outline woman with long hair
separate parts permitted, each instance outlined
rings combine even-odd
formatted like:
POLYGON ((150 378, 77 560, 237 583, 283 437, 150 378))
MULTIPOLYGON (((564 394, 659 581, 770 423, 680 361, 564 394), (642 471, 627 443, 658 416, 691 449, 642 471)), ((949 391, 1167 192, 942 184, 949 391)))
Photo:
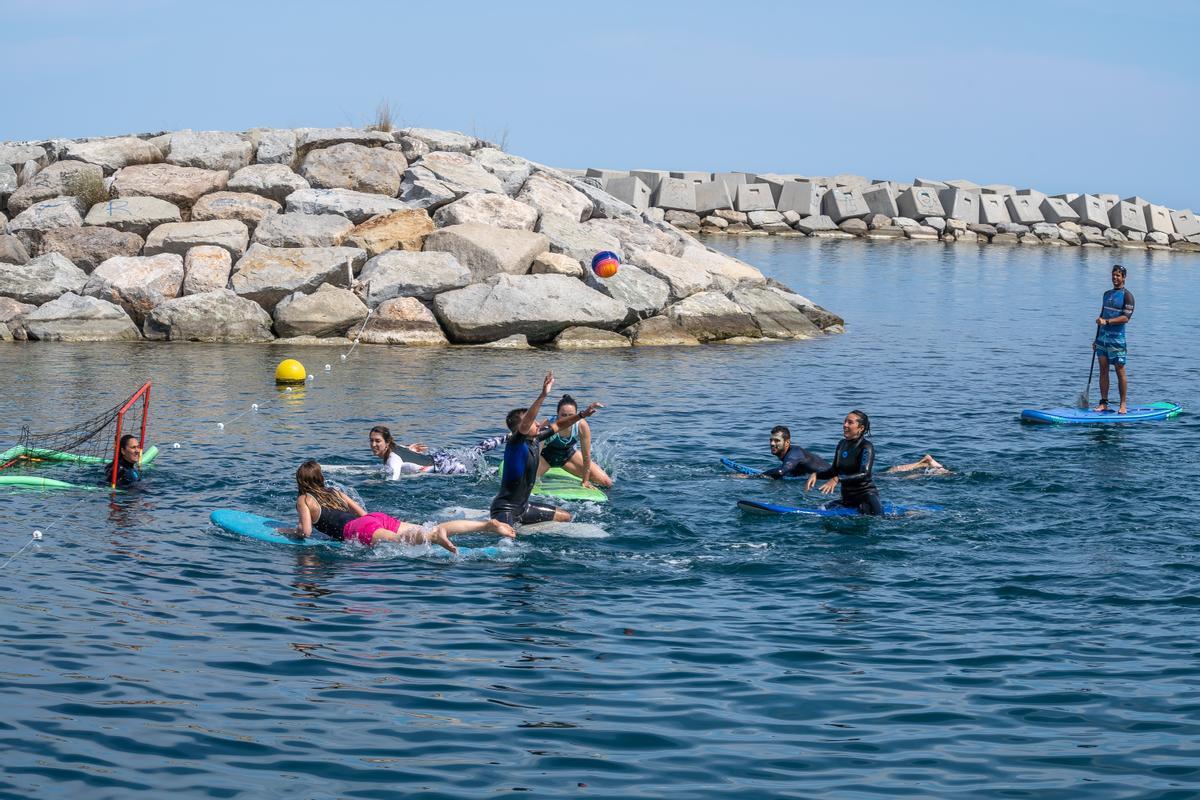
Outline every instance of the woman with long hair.
MULTIPOLYGON (((591 460, 591 432, 589 422, 584 418, 564 429, 557 431, 543 441, 538 474, 539 477, 552 467, 559 467, 581 479, 583 488, 589 488, 594 483, 605 489, 611 488, 614 482, 605 471, 591 460)), ((556 416, 549 421, 553 423, 579 413, 577 402, 570 394, 564 394, 558 402, 556 416)))
POLYGON ((486 521, 458 520, 441 523, 429 529, 399 520, 381 512, 370 513, 346 494, 327 486, 319 462, 309 460, 300 465, 296 474, 297 494, 298 533, 304 537, 310 536, 314 529, 337 540, 355 541, 368 546, 383 542, 399 542, 407 544, 436 544, 453 553, 458 550, 450 541, 451 536, 475 532, 489 531, 510 538, 516 537, 513 528, 505 523, 490 519, 486 521))
POLYGON ((828 505, 856 509, 860 514, 878 516, 883 514, 882 507, 878 492, 872 480, 875 453, 873 445, 866 437, 870 431, 870 422, 866 414, 859 410, 851 410, 843 420, 843 438, 839 441, 832 465, 827 469, 811 474, 805 486, 806 491, 812 489, 818 478, 828 481, 819 488, 822 494, 831 494, 841 485, 841 499, 828 505))

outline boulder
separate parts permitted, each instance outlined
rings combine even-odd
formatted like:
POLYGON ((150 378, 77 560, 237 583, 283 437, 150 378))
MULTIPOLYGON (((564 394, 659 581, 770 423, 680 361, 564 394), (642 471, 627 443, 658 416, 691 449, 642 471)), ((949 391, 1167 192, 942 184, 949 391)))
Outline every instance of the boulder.
POLYGON ((536 257, 533 262, 530 270, 531 274, 559 274, 581 279, 584 279, 584 268, 579 261, 566 255, 547 251, 536 257))
POLYGON ((671 291, 667 282, 631 264, 627 264, 622 266, 616 275, 607 279, 598 278, 589 268, 583 278, 589 286, 624 305, 627 310, 621 324, 628 325, 638 319, 652 316, 659 313, 668 303, 671 291))
POLYGON ((503 193, 504 189, 500 179, 485 169, 472 156, 457 152, 433 152, 417 161, 414 166, 419 166, 433 175, 435 179, 445 185, 459 197, 472 192, 486 192, 503 193))
POLYGON ((39 145, 19 143, 0 143, 0 164, 11 166, 18 170, 26 163, 32 161, 39 165, 43 165, 48 162, 48 156, 44 147, 39 145))
POLYGON ((33 179, 16 190, 8 199, 8 211, 15 215, 20 213, 36 203, 60 197, 77 196, 84 190, 84 185, 88 183, 101 184, 103 180, 103 172, 99 166, 76 161, 63 161, 52 164, 38 172, 33 179))
POLYGON ((391 298, 409 296, 431 301, 439 293, 467 286, 471 281, 471 272, 459 262, 455 256, 447 252, 420 252, 390 251, 371 258, 363 268, 356 283, 356 287, 369 306, 374 307, 391 298))
POLYGON ((87 282, 88 276, 60 253, 49 253, 30 260, 22 265, 0 263, 0 295, 25 303, 39 305, 50 301, 68 292, 79 292, 87 282))
POLYGON ((361 224, 371 218, 407 208, 407 204, 401 200, 377 194, 366 193, 343 189, 315 189, 309 188, 296 191, 286 197, 286 210, 290 212, 312 214, 337 214, 346 217, 356 224, 361 224))
POLYGON ((715 291, 705 291, 688 297, 666 308, 666 317, 702 342, 740 337, 758 338, 761 333, 750 312, 721 292, 715 291))
POLYGON ((86 273, 90 273, 104 261, 114 256, 135 256, 140 253, 144 244, 142 237, 130 232, 124 232, 105 227, 86 226, 81 228, 62 228, 49 231, 43 234, 40 245, 40 254, 59 252, 86 273))
POLYGON ((714 216, 709 216, 702 218, 701 223, 702 228, 710 228, 722 231, 729 227, 730 223, 726 220, 720 217, 714 216))
POLYGON ((112 184, 112 194, 118 198, 141 197, 156 197, 178 206, 182 209, 189 209, 203 195, 225 189, 230 175, 225 169, 216 171, 169 164, 147 164, 124 167, 117 172, 112 184))
POLYGON ((33 161, 28 161, 17 170, 18 178, 17 182, 19 187, 33 180, 36 176, 38 172, 42 169, 43 165, 33 161))
POLYGON ((630 252, 636 249, 649 249, 677 256, 681 255, 687 246, 698 246, 697 241, 668 225, 650 225, 638 219, 604 219, 592 218, 582 225, 587 229, 617 239, 623 252, 630 252))
POLYGON ((1168 234, 1161 231, 1152 231, 1146 235, 1146 242, 1164 246, 1169 244, 1168 234))
POLYGON ((829 231, 838 230, 836 223, 829 216, 823 215, 814 215, 803 218, 795 224, 795 229, 803 233, 808 234, 820 231, 829 231))
POLYGON ((666 223, 678 228, 689 231, 699 231, 700 219, 699 214, 689 211, 673 209, 665 211, 665 219, 666 223))
MULTIPOLYGON (((28 262, 30 258, 27 249, 20 239, 13 235, 2 234, 0 237, 0 262, 11 264, 24 264, 28 262)), ((71 229, 59 229, 62 230, 73 230, 71 229)))
POLYGON ((37 308, 37 304, 27 303, 23 303, 8 297, 0 296, 0 323, 7 324, 12 324, 14 320, 21 317, 37 308))
POLYGON ((18 237, 28 251, 38 251, 41 239, 45 232, 60 228, 81 227, 83 222, 81 215, 82 211, 81 203, 74 197, 61 197, 34 204, 8 222, 5 229, 7 233, 18 237))
POLYGON ((1043 240, 1055 240, 1059 239, 1061 234, 1057 225, 1044 222, 1038 222, 1031 225, 1031 232, 1039 238, 1043 240))
POLYGON ((655 316, 640 321, 625 329, 623 333, 632 339, 632 343, 636 346, 692 346, 701 344, 697 338, 665 316, 655 316))
POLYGON ((516 200, 536 209, 544 218, 548 216, 557 216, 576 223, 586 220, 591 216, 592 202, 582 193, 563 180, 538 173, 530 176, 516 196, 516 200))
POLYGON ((99 166, 106 175, 126 167, 156 163, 163 160, 163 154, 159 148, 149 142, 133 137, 119 137, 83 142, 70 142, 66 144, 62 155, 63 159, 75 160, 99 166))
POLYGON ((813 338, 821 335, 821 329, 794 305, 786 300, 771 288, 763 287, 738 287, 729 293, 728 297, 748 312, 764 337, 780 339, 802 339, 813 338))
POLYGON ((182 287, 182 295, 199 294, 227 287, 232 268, 232 257, 227 249, 210 245, 200 245, 189 249, 184 258, 184 279, 182 287))
POLYGON ((258 304, 227 289, 218 289, 208 292, 190 295, 167 301, 150 312, 144 324, 145 338, 159 340, 215 342, 264 342, 274 338, 271 332, 272 318, 258 304))
POLYGON ((865 220, 857 218, 849 218, 838 224, 839 229, 845 232, 858 236, 865 235, 870 228, 865 220))
POLYGON ((18 186, 18 180, 16 172, 11 165, 4 164, 0 164, 0 208, 4 208, 11 194, 17 190, 18 186))
POLYGON ((474 152, 473 156, 480 165, 499 179, 504 193, 509 196, 513 196, 517 194, 527 179, 532 173, 535 165, 526 159, 506 153, 494 148, 484 148, 474 152))
POLYGON ((224 191, 203 196, 192 208, 191 217, 192 222, 219 220, 236 220, 245 224, 251 236, 261 221, 268 216, 283 211, 280 202, 253 193, 224 191))
POLYGON ((157 306, 180 295, 184 277, 183 257, 174 253, 161 253, 153 256, 115 257, 106 260, 94 270, 83 288, 82 294, 103 299, 118 304, 140 325, 148 313, 157 306))
MULTIPOLYGON (((713 212, 713 215, 724 219, 733 224, 740 223, 748 223, 749 218, 747 213, 728 209, 719 209, 713 212)), ((791 212, 796 214, 795 221, 801 217, 797 212, 791 212)), ((788 219, 788 212, 784 213, 785 220, 788 219)))
POLYGON ((939 239, 939 232, 935 228, 924 225, 918 225, 916 226, 908 227, 904 229, 905 236, 910 240, 925 241, 935 241, 939 239))
MULTIPOLYGON (((255 129, 248 132, 250 138, 255 145, 255 161, 257 165, 283 165, 289 169, 294 162, 296 153, 296 131, 284 129, 255 129)), ((282 202, 282 196, 274 198, 282 202)))
POLYGON ((28 337, 40 341, 92 342, 101 341, 128 341, 142 339, 139 330, 123 309, 113 303, 93 297, 83 297, 71 291, 42 305, 22 317, 21 325, 28 337))
POLYGON ((465 195, 460 199, 439 208, 434 215, 433 222, 439 227, 446 227, 459 224, 474 223, 509 229, 533 231, 539 217, 539 212, 532 207, 511 199, 504 194, 475 192, 465 195))
POLYGON ((366 259, 366 253, 362 249, 345 247, 311 248, 273 248, 254 243, 237 262, 230 284, 236 293, 256 302, 267 310, 272 310, 281 299, 296 292, 311 292, 324 283, 347 286, 366 259))
POLYGON ((250 164, 256 148, 249 139, 236 133, 219 131, 206 131, 202 132, 184 131, 169 134, 166 138, 165 162, 173 165, 200 168, 208 170, 224 170, 232 173, 250 164))
POLYGON ((173 253, 183 256, 192 247, 199 245, 213 245, 222 247, 228 250, 233 258, 239 258, 245 253, 249 240, 249 234, 246 225, 240 221, 231 219, 193 222, 166 223, 155 228, 147 237, 143 251, 144 255, 151 256, 163 253, 173 253))
POLYGON ((446 252, 454 255, 461 264, 469 269, 476 280, 502 273, 521 274, 528 272, 534 258, 549 248, 550 240, 547 236, 522 230, 514 230, 471 223, 466 223, 436 230, 425 239, 424 250, 431 252, 446 252))
POLYGON ((773 225, 786 224, 783 214, 775 210, 756 210, 747 212, 749 223, 755 227, 761 227, 769 225, 773 225))
POLYGON ((396 297, 385 301, 378 306, 359 338, 363 343, 417 346, 442 346, 450 344, 432 312, 415 297, 396 297))
POLYGON ((282 164, 260 164, 240 168, 229 180, 227 188, 233 192, 255 194, 282 203, 286 201, 289 195, 298 190, 310 188, 308 181, 282 164))
POLYGON ((433 172, 418 164, 409 168, 405 173, 401 185, 400 198, 407 207, 434 210, 454 201, 462 194, 435 176, 433 172))
POLYGON ((468 153, 480 145, 479 139, 461 133, 424 128, 406 128, 396 133, 396 140, 400 141, 404 138, 412 139, 421 142, 431 151, 445 151, 463 153, 468 153))
POLYGON ((843 327, 845 323, 843 318, 817 305, 807 298, 794 292, 780 284, 767 286, 773 292, 800 311, 822 331, 826 331, 843 327))
POLYGON ((1000 232, 991 237, 990 241, 992 244, 1003 245, 1013 245, 1018 244, 1019 240, 1018 234, 1000 232))
POLYGON ((305 128, 297 129, 296 152, 298 157, 302 158, 312 150, 329 148, 341 144, 348 143, 367 146, 380 147, 394 141, 392 134, 380 131, 343 127, 345 128, 305 128))
MULTIPOLYGON (((597 179, 582 179, 568 178, 568 184, 587 198, 592 206, 590 218, 598 218, 618 220, 641 220, 641 210, 636 206, 618 198, 605 189, 592 185, 591 181, 597 179)), ((648 201, 648 193, 644 199, 648 201)), ((623 179, 627 180, 639 180, 637 179, 623 179)))
POLYGON ((423 209, 404 209, 374 217, 360 224, 351 231, 346 240, 347 244, 364 249, 369 255, 374 256, 390 250, 420 251, 423 247, 425 239, 435 229, 434 224, 427 211, 423 209))
POLYGON ((332 247, 341 245, 350 232, 354 229, 355 225, 343 216, 331 214, 313 214, 285 213, 268 216, 257 228, 252 241, 270 247, 332 247))
POLYGON ((132 233, 144 238, 155 228, 163 224, 182 221, 180 209, 173 204, 155 197, 131 197, 129 198, 115 199, 95 204, 88 212, 84 223, 89 226, 102 226, 125 232, 132 233))
POLYGON ((665 209, 651 207, 645 210, 642 215, 643 220, 650 224, 665 223, 665 209))
POLYGON ((402 153, 410 163, 433 152, 429 146, 423 142, 416 139, 405 137, 400 137, 397 142, 384 146, 389 149, 395 149, 402 153))
POLYGON ((434 312, 453 341, 460 342, 478 342, 489 341, 520 333, 535 340, 547 340, 566 328, 575 325, 614 329, 626 318, 626 306, 596 291, 578 280, 563 275, 522 275, 498 274, 485 284, 476 284, 440 294, 434 299, 434 312))
POLYGON ((348 289, 322 284, 316 291, 308 295, 297 292, 281 300, 275 307, 274 316, 276 333, 282 337, 310 335, 319 337, 342 336, 361 325, 368 315, 368 309, 356 295, 348 289))
POLYGON ((471 346, 477 348, 511 350, 528 350, 533 348, 529 343, 528 337, 522 334, 515 334, 501 339, 471 346))
POLYGON ((630 263, 638 266, 651 275, 663 281, 668 285, 669 293, 668 302, 675 302, 696 293, 708 290, 713 287, 713 279, 710 273, 701 266, 697 266, 681 258, 653 251, 639 250, 629 256, 630 263))
POLYGON ((554 349, 563 350, 596 349, 619 347, 631 347, 631 340, 623 335, 613 331, 581 326, 573 326, 564 330, 552 341, 551 345, 554 349))
POLYGON ((1105 237, 1104 230, 1091 225, 1085 226, 1081 226, 1079 233, 1082 242, 1088 244, 1094 244, 1104 246, 1108 246, 1108 241, 1105 237))
POLYGON ((728 288, 741 283, 761 284, 766 282, 765 276, 757 269, 735 258, 705 247, 693 241, 682 250, 680 257, 691 265, 705 269, 710 274, 715 285, 728 288))
POLYGON ((581 262, 589 264, 596 253, 603 251, 614 251, 620 258, 624 259, 624 249, 616 235, 610 231, 594 225, 589 222, 580 224, 560 215, 542 215, 537 230, 548 240, 550 249, 554 252, 564 254, 581 262))
POLYGON ((399 192, 402 178, 408 165, 402 154, 376 147, 372 148, 350 143, 310 151, 303 161, 298 171, 313 188, 341 189, 396 197, 399 192))

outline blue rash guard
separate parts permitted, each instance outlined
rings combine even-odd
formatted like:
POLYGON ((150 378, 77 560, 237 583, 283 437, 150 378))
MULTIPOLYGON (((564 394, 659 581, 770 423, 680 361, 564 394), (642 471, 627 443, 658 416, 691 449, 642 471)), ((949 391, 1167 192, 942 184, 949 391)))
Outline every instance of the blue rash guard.
MULTIPOLYGON (((1133 295, 1128 289, 1110 289, 1104 292, 1100 317, 1107 320, 1123 316, 1131 317, 1134 311, 1135 303, 1133 295)), ((1106 347, 1117 347, 1122 348, 1126 347, 1125 332, 1126 322, 1117 324, 1106 324, 1100 327, 1100 331, 1097 337, 1097 344, 1106 347)))
POLYGON ((493 518, 511 525, 518 522, 528 524, 551 520, 554 516, 554 508, 532 504, 528 500, 536 481, 541 452, 542 441, 554 434, 549 428, 532 437, 518 432, 510 433, 506 440, 503 459, 500 490, 491 503, 490 513, 493 518))

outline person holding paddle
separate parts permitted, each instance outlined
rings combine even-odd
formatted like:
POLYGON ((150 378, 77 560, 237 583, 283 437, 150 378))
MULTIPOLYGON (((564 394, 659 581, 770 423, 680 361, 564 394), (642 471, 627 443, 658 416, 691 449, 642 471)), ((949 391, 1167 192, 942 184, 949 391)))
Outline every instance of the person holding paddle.
POLYGON ((1113 365, 1117 377, 1120 399, 1118 413, 1123 414, 1127 413, 1127 391, 1128 385, 1125 367, 1127 357, 1125 327, 1130 320, 1134 311, 1134 297, 1125 286, 1127 270, 1121 265, 1117 264, 1112 267, 1111 278, 1113 288, 1104 292, 1100 316, 1096 318, 1097 332, 1093 347, 1100 366, 1100 400, 1095 411, 1109 411, 1108 394, 1110 385, 1109 364, 1113 365))

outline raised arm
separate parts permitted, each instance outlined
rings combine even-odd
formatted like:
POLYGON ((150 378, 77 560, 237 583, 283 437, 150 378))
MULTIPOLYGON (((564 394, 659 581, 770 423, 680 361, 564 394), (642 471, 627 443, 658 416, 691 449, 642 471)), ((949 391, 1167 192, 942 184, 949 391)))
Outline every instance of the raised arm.
MULTIPOLYGON (((593 415, 598 410, 604 407, 602 403, 591 403, 587 408, 572 415, 560 418, 550 424, 546 430, 550 433, 556 433, 560 430, 567 428, 593 415)), ((587 461, 587 456, 585 456, 585 464, 587 461)))
POLYGON ((554 379, 552 372, 548 372, 544 378, 541 392, 532 404, 527 409, 519 421, 517 426, 518 432, 531 437, 537 434, 536 419, 541 406, 548 396, 553 387, 554 379))

